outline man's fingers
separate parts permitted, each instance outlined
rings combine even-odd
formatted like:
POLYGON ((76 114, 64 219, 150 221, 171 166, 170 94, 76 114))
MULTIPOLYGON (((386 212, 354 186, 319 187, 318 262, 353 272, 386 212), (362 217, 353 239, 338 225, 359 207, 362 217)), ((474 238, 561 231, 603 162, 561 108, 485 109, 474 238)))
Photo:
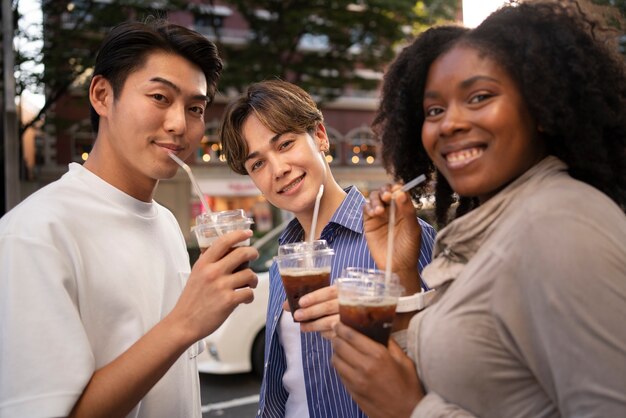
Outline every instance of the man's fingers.
POLYGON ((252 230, 237 230, 224 234, 212 243, 210 247, 200 256, 208 262, 214 262, 221 259, 232 250, 231 249, 241 242, 249 239, 252 235, 252 230))
POLYGON ((258 276, 250 269, 244 269, 229 276, 230 278, 230 284, 233 289, 237 289, 247 287, 254 289, 258 283, 258 276))
POLYGON ((224 264, 225 271, 230 273, 243 266, 247 268, 247 263, 257 259, 259 255, 258 251, 256 248, 248 246, 241 247, 236 247, 229 253, 222 258, 222 261, 224 264))
POLYGON ((299 300, 299 304, 301 308, 305 308, 328 301, 337 299, 337 285, 331 285, 326 287, 316 290, 307 294, 303 296, 299 300))
POLYGON ((301 310, 297 310, 295 318, 296 320, 300 321, 301 332, 329 332, 334 335, 333 327, 339 320, 339 316, 337 315, 323 316, 325 317, 315 320, 306 322, 302 322, 299 318, 297 314, 301 310))
POLYGON ((320 303, 307 308, 301 308, 297 310, 294 314, 294 318, 299 321, 311 321, 331 315, 338 314, 339 310, 338 299, 332 300, 320 303))

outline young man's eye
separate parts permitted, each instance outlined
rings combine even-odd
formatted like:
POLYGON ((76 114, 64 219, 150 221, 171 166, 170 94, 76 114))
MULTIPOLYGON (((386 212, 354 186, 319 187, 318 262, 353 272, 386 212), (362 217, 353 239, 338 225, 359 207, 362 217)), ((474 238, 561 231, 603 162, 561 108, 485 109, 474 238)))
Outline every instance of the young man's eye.
POLYGON ((250 167, 249 171, 252 172, 256 171, 257 170, 263 166, 263 160, 258 160, 256 161, 250 165, 250 167))
POLYGON ((279 144, 278 148, 279 150, 283 150, 289 148, 294 142, 294 140, 286 140, 279 144))

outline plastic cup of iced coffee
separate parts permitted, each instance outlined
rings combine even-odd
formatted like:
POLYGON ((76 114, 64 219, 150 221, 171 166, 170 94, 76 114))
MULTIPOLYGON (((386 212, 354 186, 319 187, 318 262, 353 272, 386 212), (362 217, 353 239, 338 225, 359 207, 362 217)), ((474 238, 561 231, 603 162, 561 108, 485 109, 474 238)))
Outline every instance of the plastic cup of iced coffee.
POLYGON ((332 258, 334 251, 325 240, 315 240, 310 242, 299 242, 286 244, 279 246, 278 254, 274 259, 277 264, 292 315, 296 310, 300 308, 299 299, 306 294, 324 287, 329 286, 332 258))
POLYGON ((340 321, 381 344, 387 346, 396 312, 396 307, 398 299, 405 289, 399 284, 398 276, 392 273, 391 280, 385 280, 385 272, 373 269, 347 268, 336 281, 338 293, 340 321))
MULTIPOLYGON (((254 222, 252 219, 247 217, 242 209, 214 212, 206 212, 201 214, 196 217, 196 226, 193 228, 201 253, 204 253, 211 245, 216 240, 222 235, 237 230, 248 230, 254 222)), ((240 246, 250 246, 250 239, 236 243, 233 249, 240 246)), ((245 262, 233 271, 239 271, 249 267, 249 263, 245 262)))

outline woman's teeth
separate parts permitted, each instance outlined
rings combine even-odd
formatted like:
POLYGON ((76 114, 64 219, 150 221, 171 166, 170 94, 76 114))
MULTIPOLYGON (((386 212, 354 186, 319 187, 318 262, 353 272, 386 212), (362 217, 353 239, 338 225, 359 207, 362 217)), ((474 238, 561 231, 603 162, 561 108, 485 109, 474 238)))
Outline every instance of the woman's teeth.
POLYGON ((480 157, 483 152, 483 148, 472 148, 446 154, 445 158, 448 163, 453 166, 457 165, 466 164, 480 157))

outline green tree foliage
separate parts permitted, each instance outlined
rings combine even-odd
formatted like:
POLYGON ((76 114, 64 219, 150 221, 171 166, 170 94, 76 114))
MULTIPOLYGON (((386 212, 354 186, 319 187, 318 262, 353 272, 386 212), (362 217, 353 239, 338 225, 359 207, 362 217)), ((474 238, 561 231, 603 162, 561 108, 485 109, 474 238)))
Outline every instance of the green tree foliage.
POLYGON ((229 4, 243 16, 252 30, 249 42, 244 45, 234 45, 223 42, 224 36, 220 28, 214 28, 217 43, 227 64, 221 83, 221 89, 230 88, 240 91, 251 82, 271 78, 280 78, 294 82, 323 99, 331 99, 339 95, 346 86, 359 90, 373 90, 379 81, 367 75, 374 71, 380 71, 395 55, 395 47, 413 33, 415 27, 429 25, 442 18, 452 19, 456 1, 416 2, 412 0, 250 0, 230 0, 229 4), (368 72, 358 71, 368 68, 368 72))
POLYGON ((15 33, 20 40, 18 45, 30 45, 29 48, 18 46, 16 53, 17 76, 16 91, 19 96, 25 89, 45 95, 45 105, 34 119, 19 127, 22 133, 49 112, 50 108, 67 94, 74 87, 83 87, 85 81, 90 77, 97 49, 105 32, 117 23, 133 18, 142 19, 149 15, 166 16, 168 11, 177 10, 186 6, 187 1, 162 1, 158 2, 147 0, 102 1, 82 0, 40 0, 41 8, 45 17, 42 25, 38 23, 30 26, 24 25, 15 33), (33 45, 40 47, 32 49, 33 45))
MULTIPOLYGON (((84 89, 84 84, 90 77, 96 50, 106 30, 118 23, 130 19, 142 20, 149 15, 163 17, 184 9, 213 23, 211 33, 226 62, 226 69, 219 88, 223 91, 234 89, 240 91, 249 83, 262 79, 278 77, 296 82, 321 98, 330 99, 337 96, 345 86, 365 90, 373 89, 378 81, 355 69, 359 68, 378 71, 393 58, 396 46, 417 30, 439 20, 453 18, 458 0, 432 0, 428 1, 402 0, 231 0, 223 2, 242 14, 250 30, 247 43, 236 45, 226 43, 224 31, 216 23, 220 16, 211 15, 211 7, 202 9, 193 2, 182 0, 116 0, 40 0, 44 16, 43 29, 23 28, 18 35, 23 41, 44 45, 39 49, 17 49, 16 64, 20 67, 16 87, 18 95, 27 88, 46 96, 45 105, 35 119, 20 127, 21 132, 49 113, 50 108, 75 87, 84 89)), ((213 0, 204 0, 205 5, 214 6, 213 0)))

